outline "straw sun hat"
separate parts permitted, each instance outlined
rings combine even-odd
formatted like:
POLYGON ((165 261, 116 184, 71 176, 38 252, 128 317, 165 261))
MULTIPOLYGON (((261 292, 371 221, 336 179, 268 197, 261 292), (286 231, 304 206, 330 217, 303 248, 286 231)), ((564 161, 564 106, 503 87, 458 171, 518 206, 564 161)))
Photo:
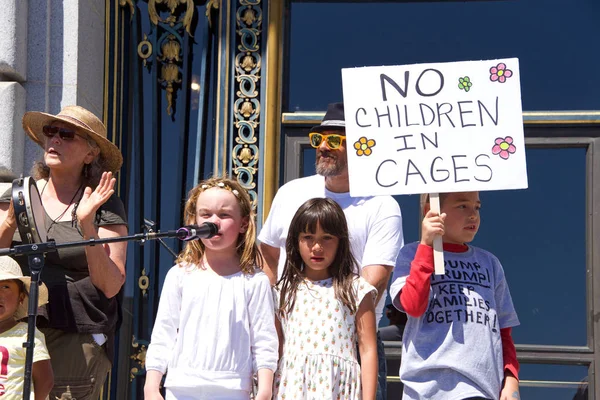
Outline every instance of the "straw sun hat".
POLYGON ((40 112, 26 112, 22 120, 23 128, 28 136, 39 145, 44 147, 45 139, 43 132, 43 127, 57 121, 66 123, 85 133, 97 144, 100 149, 100 153, 104 159, 104 167, 110 171, 115 172, 120 168, 123 162, 123 158, 121 152, 112 142, 107 139, 107 132, 103 123, 93 113, 82 107, 78 106, 66 106, 56 115, 40 112))
MULTIPOLYGON (((19 280, 23 282, 28 294, 30 293, 30 289, 31 281, 30 277, 24 277, 18 263, 8 256, 0 256, 0 281, 5 280, 19 280)), ((28 304, 29 298, 28 295, 18 307, 14 316, 16 320, 26 317, 28 312, 28 304)), ((47 288, 43 283, 39 287, 38 307, 48 303, 48 292, 47 288)))

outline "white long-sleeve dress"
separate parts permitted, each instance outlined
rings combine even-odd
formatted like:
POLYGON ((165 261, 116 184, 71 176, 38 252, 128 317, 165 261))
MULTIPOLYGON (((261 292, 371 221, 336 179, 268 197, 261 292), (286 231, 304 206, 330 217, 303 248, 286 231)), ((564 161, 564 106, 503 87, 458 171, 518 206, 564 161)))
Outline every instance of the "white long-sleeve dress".
POLYGON ((241 272, 226 276, 220 276, 209 270, 201 270, 194 265, 186 266, 175 265, 167 274, 162 291, 157 315, 146 357, 146 370, 156 370, 167 374, 165 387, 174 393, 178 391, 198 393, 195 399, 208 398, 214 393, 225 395, 229 390, 239 398, 240 391, 251 393, 253 373, 264 368, 276 371, 278 357, 278 341, 274 323, 273 298, 268 277, 260 269, 250 276, 241 272))

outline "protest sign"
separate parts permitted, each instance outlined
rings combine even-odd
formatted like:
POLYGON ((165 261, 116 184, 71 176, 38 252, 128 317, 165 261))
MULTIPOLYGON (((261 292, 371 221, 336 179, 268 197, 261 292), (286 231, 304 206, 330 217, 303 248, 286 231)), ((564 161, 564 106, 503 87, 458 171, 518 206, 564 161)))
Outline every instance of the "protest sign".
POLYGON ((478 191, 528 188, 527 180, 518 59, 510 59, 353 68, 342 69, 342 74, 350 189, 351 196, 360 196, 478 191))
POLYGON ((350 183, 350 194, 354 196, 518 189, 527 187, 526 165, 518 65, 518 58, 500 60, 355 68, 342 70, 350 183))

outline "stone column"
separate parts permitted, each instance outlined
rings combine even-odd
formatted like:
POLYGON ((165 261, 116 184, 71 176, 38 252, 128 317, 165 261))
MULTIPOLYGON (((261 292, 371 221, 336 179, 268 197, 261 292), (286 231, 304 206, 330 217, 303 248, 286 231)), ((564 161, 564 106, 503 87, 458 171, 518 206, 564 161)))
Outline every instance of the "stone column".
MULTIPOLYGON (((10 181, 11 175, 19 175, 23 173, 24 139, 21 123, 22 116, 25 111, 25 101, 26 97, 23 85, 27 77, 27 6, 28 2, 19 0, 8 0, 3 2, 0 8, 0 53, 0 127, 0 175, 1 181, 10 181)), ((6 184, 0 188, 0 195, 4 192, 6 184)))
POLYGON ((0 140, 3 144, 0 151, 0 168, 6 168, 16 175, 28 175, 33 164, 42 154, 40 147, 24 137, 21 122, 24 111, 39 111, 57 114, 63 106, 76 104, 88 108, 99 117, 103 118, 104 88, 105 23, 106 0, 90 0, 83 2, 76 0, 55 0, 39 1, 5 0, 0 11, 0 20, 4 22, 0 27, 0 125, 5 128, 0 133, 0 140))

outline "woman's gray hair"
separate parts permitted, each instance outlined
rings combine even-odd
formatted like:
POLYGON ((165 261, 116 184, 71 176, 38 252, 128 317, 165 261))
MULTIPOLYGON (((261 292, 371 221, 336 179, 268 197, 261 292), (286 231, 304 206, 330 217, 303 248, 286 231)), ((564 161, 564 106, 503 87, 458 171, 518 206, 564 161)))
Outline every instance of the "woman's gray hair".
MULTIPOLYGON (((84 165, 82 172, 86 185, 92 187, 93 190, 97 186, 104 171, 108 171, 104 157, 99 153, 90 164, 84 165)), ((36 181, 40 179, 48 179, 50 174, 50 169, 43 160, 35 162, 31 172, 31 174, 36 181)), ((90 149, 99 149, 99 148, 96 142, 90 138, 87 138, 87 142, 90 149)))

